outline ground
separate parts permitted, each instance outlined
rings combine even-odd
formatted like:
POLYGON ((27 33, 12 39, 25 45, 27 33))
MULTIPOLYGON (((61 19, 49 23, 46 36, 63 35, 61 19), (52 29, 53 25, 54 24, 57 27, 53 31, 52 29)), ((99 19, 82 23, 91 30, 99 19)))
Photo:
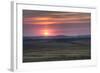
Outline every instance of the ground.
POLYGON ((59 41, 51 40, 53 41, 49 40, 50 41, 43 39, 45 40, 40 41, 42 40, 33 40, 29 41, 31 40, 24 41, 23 48, 23 62, 33 62, 48 61, 54 61, 69 60, 77 60, 90 59, 91 57, 90 40, 88 39, 83 39, 85 40, 81 39, 83 40, 79 39, 75 40, 63 41, 59 41))

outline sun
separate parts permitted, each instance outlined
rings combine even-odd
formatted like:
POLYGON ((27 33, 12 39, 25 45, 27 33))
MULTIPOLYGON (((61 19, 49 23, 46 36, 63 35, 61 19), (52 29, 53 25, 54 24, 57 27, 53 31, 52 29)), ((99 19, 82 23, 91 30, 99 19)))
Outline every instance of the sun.
POLYGON ((44 32, 44 36, 48 36, 50 34, 48 32, 44 32))
POLYGON ((48 30, 45 30, 43 33, 44 36, 49 36, 49 34, 50 34, 48 30))

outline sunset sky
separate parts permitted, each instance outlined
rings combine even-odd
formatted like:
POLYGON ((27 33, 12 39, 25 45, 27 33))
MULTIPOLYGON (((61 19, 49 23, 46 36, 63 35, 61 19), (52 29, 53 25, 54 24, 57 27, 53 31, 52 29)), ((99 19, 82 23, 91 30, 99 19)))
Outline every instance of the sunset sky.
POLYGON ((23 36, 53 36, 60 35, 71 36, 86 35, 90 35, 90 29, 91 15, 90 13, 86 13, 72 12, 62 12, 48 11, 44 11, 28 10, 23 10, 23 36))

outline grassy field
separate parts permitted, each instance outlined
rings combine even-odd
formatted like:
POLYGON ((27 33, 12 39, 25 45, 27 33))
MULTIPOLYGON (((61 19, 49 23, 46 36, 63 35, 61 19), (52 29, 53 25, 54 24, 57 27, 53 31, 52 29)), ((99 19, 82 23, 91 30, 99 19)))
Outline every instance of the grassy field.
POLYGON ((78 40, 64 41, 60 42, 56 41, 53 40, 53 41, 42 40, 42 41, 37 40, 33 41, 35 40, 28 41, 24 41, 23 48, 23 62, 33 62, 48 61, 54 61, 69 60, 80 60, 87 59, 91 59, 91 54, 90 50, 91 52, 90 45, 90 41, 89 39, 81 40, 80 39, 78 40))

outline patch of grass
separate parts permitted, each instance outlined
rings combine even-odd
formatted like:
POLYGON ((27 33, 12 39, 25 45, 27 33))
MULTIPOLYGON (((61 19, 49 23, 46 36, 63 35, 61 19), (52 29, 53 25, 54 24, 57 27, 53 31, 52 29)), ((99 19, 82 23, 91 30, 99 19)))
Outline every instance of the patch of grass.
POLYGON ((75 40, 74 43, 68 42, 52 42, 54 41, 45 43, 41 42, 37 42, 39 41, 32 43, 32 42, 29 44, 23 44, 23 62, 33 62, 48 61, 54 61, 69 60, 76 60, 91 59, 91 54, 90 43, 86 43, 84 46, 84 44, 81 43, 84 43, 86 42, 82 42, 81 40, 79 41, 78 42, 78 43, 75 43, 75 40), (81 44, 78 44, 80 42, 81 44))

